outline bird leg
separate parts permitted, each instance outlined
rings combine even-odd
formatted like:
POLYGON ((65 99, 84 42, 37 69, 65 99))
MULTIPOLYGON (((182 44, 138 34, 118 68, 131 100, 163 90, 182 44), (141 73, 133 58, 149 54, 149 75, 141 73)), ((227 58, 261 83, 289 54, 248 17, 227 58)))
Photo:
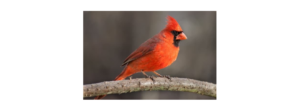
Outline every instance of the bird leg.
POLYGON ((141 71, 143 74, 144 75, 148 78, 149 78, 153 81, 155 81, 153 77, 154 76, 149 76, 143 71, 141 71))
POLYGON ((164 77, 169 79, 170 81, 171 79, 172 78, 168 75, 163 75, 163 76, 158 73, 155 71, 153 71, 153 73, 160 77, 164 77))
POLYGON ((158 73, 154 71, 153 72, 153 73, 160 77, 161 77, 163 76, 158 73))
POLYGON ((148 76, 145 72, 141 71, 145 77, 146 76, 148 78, 151 76, 148 76))

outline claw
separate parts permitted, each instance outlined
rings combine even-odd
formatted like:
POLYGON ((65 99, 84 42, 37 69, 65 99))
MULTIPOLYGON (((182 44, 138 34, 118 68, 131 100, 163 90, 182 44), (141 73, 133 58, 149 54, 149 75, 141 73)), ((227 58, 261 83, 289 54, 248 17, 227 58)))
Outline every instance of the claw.
POLYGON ((171 78, 170 75, 164 75, 162 76, 170 80, 171 82, 171 78))
POLYGON ((151 79, 154 83, 155 81, 153 76, 149 76, 150 80, 151 79))
POLYGON ((154 77, 155 76, 150 76, 146 74, 143 72, 143 73, 146 78, 150 78, 153 82, 155 82, 154 77))

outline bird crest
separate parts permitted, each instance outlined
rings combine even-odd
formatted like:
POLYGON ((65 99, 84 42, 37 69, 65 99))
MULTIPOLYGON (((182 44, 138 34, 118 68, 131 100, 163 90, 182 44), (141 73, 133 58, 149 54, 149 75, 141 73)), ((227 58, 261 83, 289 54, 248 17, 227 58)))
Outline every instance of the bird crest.
POLYGON ((166 30, 172 31, 173 30, 178 31, 182 31, 182 30, 179 24, 178 23, 173 17, 169 16, 167 18, 168 20, 167 25, 165 29, 166 30))

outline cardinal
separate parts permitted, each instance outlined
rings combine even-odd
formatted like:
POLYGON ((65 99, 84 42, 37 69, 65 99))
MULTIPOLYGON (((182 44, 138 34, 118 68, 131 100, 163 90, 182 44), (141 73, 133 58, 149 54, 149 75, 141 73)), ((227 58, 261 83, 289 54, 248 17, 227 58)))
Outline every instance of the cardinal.
MULTIPOLYGON (((122 80, 129 76, 130 76, 136 73, 141 72, 146 76, 149 77, 145 72, 152 72, 158 76, 162 77, 163 76, 156 72, 156 71, 167 67, 171 65, 176 59, 178 55, 179 51, 179 42, 182 40, 188 39, 187 38, 177 21, 173 18, 173 17, 169 16, 167 17, 168 21, 166 27, 160 32, 140 45, 137 49, 128 56, 123 63, 122 66, 126 66, 125 67, 121 73, 115 79, 115 81, 122 80)), ((100 95, 102 96, 98 96, 94 99, 100 99, 106 96, 107 95, 100 95)))

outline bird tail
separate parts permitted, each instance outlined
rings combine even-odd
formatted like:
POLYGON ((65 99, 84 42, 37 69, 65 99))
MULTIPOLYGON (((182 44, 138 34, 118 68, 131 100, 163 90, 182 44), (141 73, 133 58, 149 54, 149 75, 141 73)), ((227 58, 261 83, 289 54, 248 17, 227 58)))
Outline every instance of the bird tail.
POLYGON ((122 80, 123 80, 127 77, 135 73, 137 73, 130 67, 126 66, 122 72, 120 72, 122 73, 118 75, 115 79, 115 81, 122 80))
MULTIPOLYGON (((116 80, 114 81, 123 80, 127 77, 135 73, 136 73, 133 69, 127 66, 126 66, 122 72, 120 72, 122 73, 118 75, 115 79, 116 80)), ((96 101, 97 99, 101 99, 107 95, 101 95, 94 98, 96 101)))

